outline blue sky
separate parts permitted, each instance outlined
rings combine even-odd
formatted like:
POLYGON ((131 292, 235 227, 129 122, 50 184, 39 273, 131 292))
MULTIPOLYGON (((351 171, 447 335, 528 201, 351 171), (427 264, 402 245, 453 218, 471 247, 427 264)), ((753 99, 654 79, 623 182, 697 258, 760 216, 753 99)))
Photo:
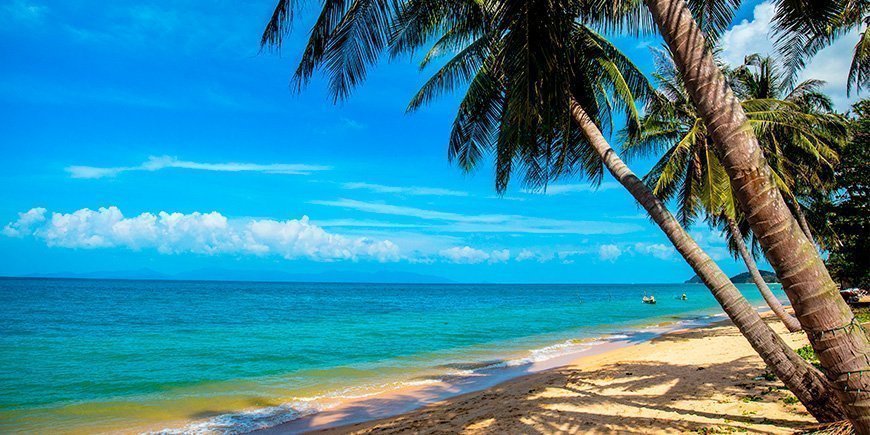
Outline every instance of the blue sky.
MULTIPOLYGON (((468 175, 446 162, 446 141, 458 97, 453 94, 409 116, 403 112, 407 102, 426 77, 409 58, 379 65, 349 101, 333 106, 319 77, 301 94, 291 93, 288 83, 310 24, 310 15, 297 24, 282 53, 258 53, 258 38, 274 2, 188 1, 129 2, 0 0, 0 48, 5 62, 0 72, 0 137, 5 167, 0 176, 4 192, 0 207, 0 275, 80 273, 150 269, 164 274, 207 277, 203 270, 284 272, 296 274, 342 272, 415 273, 468 282, 678 282, 693 275, 630 197, 608 177, 597 191, 577 180, 563 180, 545 194, 528 192, 515 184, 502 198, 496 197, 489 167, 468 175)), ((724 40, 723 58, 734 64, 751 52, 769 50, 769 3, 745 3, 724 40)), ((850 41, 843 41, 819 54, 803 75, 825 79, 840 109, 849 106, 844 87, 850 41)), ((729 258, 717 233, 700 224, 691 231, 729 274, 744 270, 729 258)), ((651 71, 649 48, 660 41, 617 37, 613 40, 646 71, 651 71)), ((650 161, 631 162, 640 174, 649 169, 650 161)))

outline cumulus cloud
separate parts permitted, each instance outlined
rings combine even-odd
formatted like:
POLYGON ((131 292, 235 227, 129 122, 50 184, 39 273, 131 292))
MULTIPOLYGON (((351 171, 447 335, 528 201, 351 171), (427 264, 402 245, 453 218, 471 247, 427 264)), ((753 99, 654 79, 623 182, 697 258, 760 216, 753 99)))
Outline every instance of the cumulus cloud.
POLYGON ((720 55, 722 60, 733 66, 742 64, 746 55, 757 53, 766 55, 775 53, 773 42, 770 35, 771 28, 771 21, 775 13, 775 5, 768 0, 755 6, 753 10, 753 16, 751 20, 745 19, 724 32, 720 40, 721 51, 720 55))
POLYGON ((467 192, 446 189, 442 188, 411 186, 401 187, 403 186, 391 186, 361 182, 349 182, 341 185, 346 189, 359 189, 366 190, 378 193, 391 193, 418 196, 468 196, 467 192))
POLYGON ((610 261, 614 261, 622 255, 622 249, 618 246, 614 244, 607 244, 599 246, 598 252, 600 260, 610 261))
POLYGON ((440 251, 440 255, 449 262, 460 264, 477 264, 485 262, 496 263, 507 262, 510 258, 510 251, 506 249, 488 252, 468 246, 462 247, 454 247, 440 251))
MULTIPOLYGON (((720 58, 731 66, 742 65, 745 56, 755 53, 766 55, 776 55, 773 38, 771 21, 775 13, 775 4, 769 0, 756 5, 751 19, 745 19, 722 34, 720 42, 721 49, 720 58)), ((859 38, 859 31, 855 30, 842 36, 830 46, 820 51, 799 74, 799 81, 811 78, 827 81, 824 91, 830 95, 838 109, 847 110, 856 97, 849 99, 846 95, 846 82, 854 48, 859 38)))
POLYGON ((133 166, 111 167, 77 166, 70 166, 65 169, 72 178, 94 179, 98 178, 113 177, 125 172, 138 171, 156 171, 171 168, 206 171, 229 172, 257 172, 273 174, 307 175, 313 172, 332 169, 328 166, 303 164, 262 164, 231 162, 223 163, 208 163, 180 160, 174 157, 166 156, 150 156, 148 160, 139 165, 133 166))
POLYGON ((71 213, 52 213, 48 218, 46 209, 38 208, 19 214, 19 218, 5 227, 3 233, 8 236, 32 236, 43 240, 49 246, 90 249, 118 247, 135 250, 154 249, 163 254, 193 253, 210 255, 228 254, 276 255, 289 259, 305 258, 316 261, 359 260, 373 260, 383 262, 397 261, 401 259, 399 247, 389 240, 374 240, 364 237, 351 237, 330 233, 310 222, 308 217, 282 221, 267 219, 229 219, 217 212, 203 213, 144 213, 131 217, 125 217, 119 208, 113 206, 96 210, 81 209, 71 213))
POLYGON ((47 210, 44 208, 35 208, 23 213, 18 213, 19 219, 5 226, 2 231, 3 234, 10 237, 21 237, 29 233, 33 226, 44 221, 47 210))
POLYGON ((524 261, 534 259, 536 256, 536 254, 530 250, 526 249, 523 249, 518 253, 516 257, 516 261, 524 261))
POLYGON ((644 243, 638 242, 640 243, 635 243, 634 248, 635 252, 642 254, 649 255, 659 259, 668 260, 672 258, 676 250, 671 246, 658 243, 654 244, 644 243))

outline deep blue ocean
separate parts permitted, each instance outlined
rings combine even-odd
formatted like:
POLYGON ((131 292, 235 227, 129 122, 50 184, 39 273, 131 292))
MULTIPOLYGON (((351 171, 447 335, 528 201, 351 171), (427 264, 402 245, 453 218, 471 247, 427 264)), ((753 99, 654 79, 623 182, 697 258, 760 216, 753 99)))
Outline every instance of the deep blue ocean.
MULTIPOLYGON (((279 409, 285 420, 312 403, 312 398, 385 388, 438 374, 464 364, 545 356, 561 343, 573 343, 656 324, 722 312, 704 285, 482 285, 352 284, 31 279, 0 279, 0 432, 87 432, 147 428, 182 428, 191 423, 215 421, 233 414, 239 430, 249 428, 237 412, 261 409, 279 409), (657 305, 641 304, 643 293, 656 295, 657 305)), ((763 303, 754 285, 738 286, 756 307, 763 303)), ((778 285, 772 288, 784 299, 778 285)))

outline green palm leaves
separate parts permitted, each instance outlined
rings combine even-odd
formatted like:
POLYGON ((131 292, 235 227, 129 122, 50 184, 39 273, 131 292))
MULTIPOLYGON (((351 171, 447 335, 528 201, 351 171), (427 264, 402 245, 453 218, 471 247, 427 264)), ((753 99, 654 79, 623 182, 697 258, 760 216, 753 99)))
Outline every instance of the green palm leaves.
MULTIPOLYGON (((744 65, 728 73, 729 79, 738 96, 751 128, 759 140, 772 171, 775 183, 787 198, 795 198, 795 191, 828 183, 837 160, 837 150, 846 136, 844 117, 831 113, 831 101, 818 91, 822 81, 806 81, 788 91, 784 77, 771 59, 754 55, 747 57, 744 65)), ((736 218, 737 212, 729 178, 714 151, 712 141, 701 118, 697 113, 667 52, 657 51, 657 70, 654 76, 659 86, 656 98, 651 100, 641 121, 642 128, 639 134, 625 134, 625 150, 630 155, 662 155, 645 179, 656 195, 663 199, 677 201, 680 222, 688 226, 700 216, 717 217, 721 215, 736 218)))
POLYGON ((854 89, 859 92, 870 84, 870 34, 865 30, 870 22, 870 2, 863 0, 779 0, 776 4, 777 9, 774 19, 775 31, 778 35, 777 46, 785 58, 785 63, 791 80, 795 77, 797 72, 805 66, 808 60, 821 50, 854 29, 860 29, 861 33, 855 46, 847 83, 847 94, 854 89))
MULTIPOLYGON (((473 170, 489 155, 495 162, 495 188, 503 193, 515 172, 522 174, 524 185, 540 189, 556 178, 577 175, 599 182, 604 170, 572 120, 568 105, 573 95, 592 119, 606 131, 617 113, 625 116, 632 132, 640 128, 636 100, 652 96, 652 90, 643 74, 621 53, 604 38, 578 20, 585 10, 592 10, 593 5, 571 0, 409 0, 401 2, 377 0, 325 1, 293 79, 297 86, 305 86, 314 70, 322 67, 327 73, 333 99, 342 99, 366 77, 366 72, 384 51, 394 57, 428 48, 421 62, 421 69, 436 63, 441 65, 411 100, 407 110, 414 111, 439 96, 466 88, 453 123, 448 148, 449 158, 465 171, 473 170)), ((289 0, 280 1, 263 36, 263 45, 279 45, 297 6, 289 0)), ((628 5, 626 13, 638 14, 637 5, 628 5)))

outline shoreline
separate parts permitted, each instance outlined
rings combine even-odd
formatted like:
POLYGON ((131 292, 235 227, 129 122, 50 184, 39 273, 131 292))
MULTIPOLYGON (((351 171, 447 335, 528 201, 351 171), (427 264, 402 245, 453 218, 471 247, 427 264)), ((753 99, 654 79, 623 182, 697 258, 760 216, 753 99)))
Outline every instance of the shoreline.
POLYGON ((287 401, 267 407, 248 408, 212 416, 207 419, 190 421, 167 425, 151 425, 122 431, 126 433, 166 434, 211 433, 296 433, 366 422, 400 415, 446 399, 492 388, 518 378, 572 364, 576 360, 608 353, 649 341, 663 335, 682 330, 702 328, 722 321, 724 314, 707 311, 703 311, 676 317, 661 317, 626 325, 604 325, 600 334, 544 342, 542 346, 521 352, 507 351, 499 357, 476 360, 459 361, 429 368, 444 370, 439 374, 426 374, 382 384, 357 386, 309 397, 290 397, 287 401))
MULTIPOLYGON (((463 393, 396 415, 343 424, 313 424, 303 427, 300 420, 257 432, 266 434, 315 432, 327 434, 364 433, 674 433, 692 432, 715 433, 739 432, 785 434, 817 423, 776 378, 769 375, 763 362, 729 320, 725 319, 705 326, 672 330, 650 340, 580 357, 567 364, 514 378, 482 390, 463 393)), ((788 333, 776 317, 766 313, 765 319, 794 349, 809 342, 802 333, 788 333)))
MULTIPOLYGON (((324 403, 322 409, 273 426, 256 429, 250 433, 267 435, 331 430, 365 424, 406 414, 437 403, 483 392, 526 377, 569 366, 594 358, 614 354, 623 349, 629 349, 667 335, 713 327, 729 322, 722 313, 696 316, 680 320, 657 322, 623 331, 604 335, 587 342, 577 342, 572 349, 542 359, 524 358, 525 362, 512 364, 508 360, 467 370, 465 374, 444 376, 358 397, 342 398, 324 403)), ((571 339, 533 352, 561 346, 572 347, 571 339)))

